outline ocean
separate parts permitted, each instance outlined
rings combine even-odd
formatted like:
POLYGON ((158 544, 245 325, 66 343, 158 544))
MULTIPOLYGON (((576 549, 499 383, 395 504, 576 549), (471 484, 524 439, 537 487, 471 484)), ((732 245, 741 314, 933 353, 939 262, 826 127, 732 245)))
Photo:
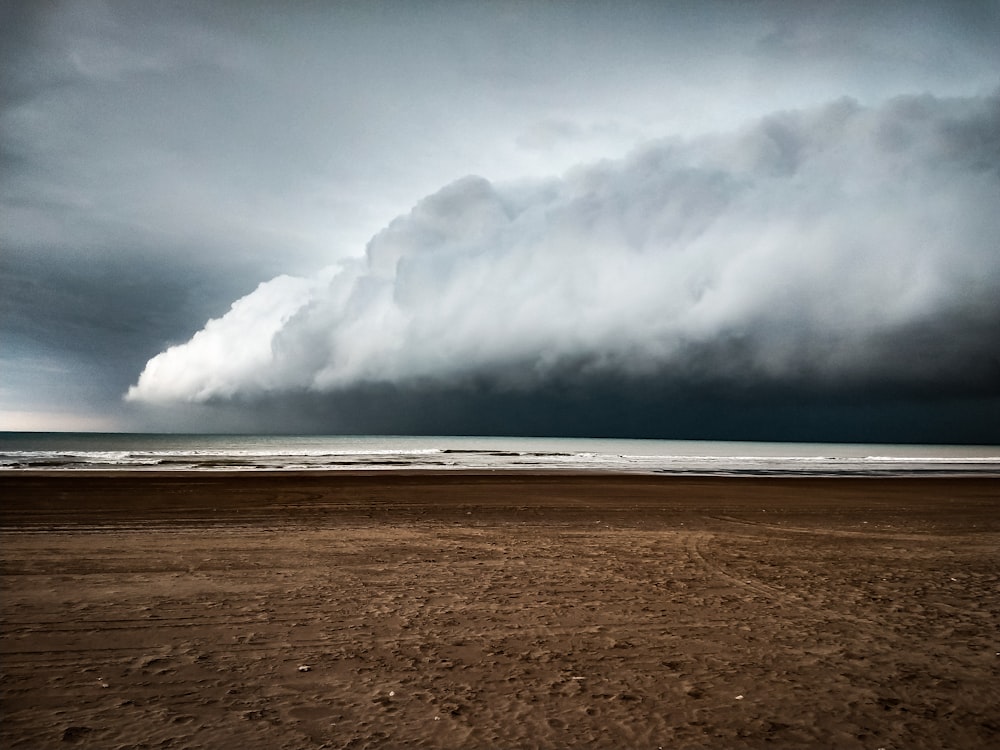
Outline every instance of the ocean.
POLYGON ((1000 476, 1000 446, 953 446, 828 444, 580 438, 457 437, 441 436, 291 436, 0 432, 0 470, 237 470, 241 471, 434 469, 439 470, 596 470, 658 474, 714 476, 726 475, 877 476, 1000 476))

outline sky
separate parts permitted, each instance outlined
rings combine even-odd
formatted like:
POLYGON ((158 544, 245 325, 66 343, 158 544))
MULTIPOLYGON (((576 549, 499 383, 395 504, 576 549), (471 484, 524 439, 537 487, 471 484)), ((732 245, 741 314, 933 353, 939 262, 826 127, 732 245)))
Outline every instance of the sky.
POLYGON ((31 2, 0 2, 0 430, 65 430, 556 435, 863 442, 1000 443, 1000 21, 1000 2, 231 2, 31 2))

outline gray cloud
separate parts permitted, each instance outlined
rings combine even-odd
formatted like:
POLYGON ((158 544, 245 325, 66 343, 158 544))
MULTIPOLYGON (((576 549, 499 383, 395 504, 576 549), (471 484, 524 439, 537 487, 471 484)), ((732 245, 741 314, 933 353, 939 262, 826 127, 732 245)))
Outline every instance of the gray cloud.
MULTIPOLYGON (((443 2, 272 3, 251 1, 136 3, 125 0, 14 1, 0 4, 0 364, 0 427, 5 411, 44 408, 124 418, 117 397, 155 353, 191 337, 208 318, 222 318, 232 301, 281 273, 312 279, 326 265, 353 294, 349 312, 364 320, 362 296, 378 297, 381 281, 359 257, 369 238, 424 196, 468 173, 488 176, 512 226, 497 236, 530 228, 571 243, 575 217, 567 191, 600 171, 583 165, 609 158, 611 171, 632 169, 619 161, 640 143, 670 133, 690 151, 697 139, 774 111, 804 109, 848 94, 865 108, 898 93, 932 92, 939 97, 987 95, 998 84, 1000 8, 997 3, 838 3, 821 8, 778 2, 483 3, 443 2), (558 227, 537 217, 548 189, 558 227), (576 169, 563 183, 546 179, 576 169)), ((333 293, 324 312, 301 312, 277 337, 289 353, 282 368, 264 367, 256 393, 332 387, 344 368, 326 368, 327 346, 301 351, 314 332, 291 335, 295 327, 321 327, 338 307, 333 293), (330 381, 321 386, 305 375, 314 365, 330 381)), ((573 361, 588 372, 663 369, 614 347, 593 359, 584 346, 556 350, 533 382, 520 365, 513 340, 507 374, 491 376, 498 383, 548 382, 573 361)), ((387 378, 402 383, 404 371, 439 382, 467 380, 496 360, 452 337, 453 355, 472 350, 466 376, 448 374, 415 356, 386 357, 387 378)), ((743 199, 732 188, 692 172, 676 178, 675 198, 690 188, 690 209, 705 215, 743 199)), ((475 262, 439 257, 432 263, 407 257, 399 291, 416 310, 426 275, 441 267, 458 281, 475 262)), ((512 247, 500 267, 513 277, 519 261, 553 285, 555 299, 581 287, 575 276, 551 282, 555 258, 520 259, 512 247)), ((405 334, 437 338, 430 315, 405 334)), ((691 362, 719 358, 685 340, 691 362)), ((645 209, 638 205, 624 220, 635 234, 645 209)), ((234 374, 232 394, 253 391, 234 374)), ((593 220, 614 223, 607 206, 593 220)), ((375 331, 358 322, 357 337, 375 331)), ((597 251, 583 248, 583 264, 597 251)))
POLYGON ((207 402, 299 392, 344 392, 379 384, 397 387, 487 387, 495 391, 528 392, 558 385, 615 380, 701 388, 792 388, 802 392, 885 392, 1000 395, 1000 363, 992 343, 1000 339, 1000 216, 995 210, 1000 181, 1000 97, 951 99, 898 97, 875 109, 842 99, 819 109, 776 113, 729 135, 653 142, 624 159, 575 169, 561 179, 495 185, 480 177, 463 178, 421 201, 368 242, 365 260, 350 260, 322 279, 272 279, 190 339, 151 360, 128 397, 137 402, 207 402))

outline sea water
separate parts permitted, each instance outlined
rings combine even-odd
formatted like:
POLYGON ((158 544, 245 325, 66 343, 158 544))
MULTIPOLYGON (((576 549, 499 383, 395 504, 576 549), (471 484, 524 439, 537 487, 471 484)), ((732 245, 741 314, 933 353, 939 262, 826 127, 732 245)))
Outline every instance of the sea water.
POLYGON ((473 470, 593 470, 690 475, 919 476, 1000 476, 1000 446, 948 446, 829 444, 577 438, 406 436, 289 436, 0 432, 0 470, 371 470, 404 469, 473 470))

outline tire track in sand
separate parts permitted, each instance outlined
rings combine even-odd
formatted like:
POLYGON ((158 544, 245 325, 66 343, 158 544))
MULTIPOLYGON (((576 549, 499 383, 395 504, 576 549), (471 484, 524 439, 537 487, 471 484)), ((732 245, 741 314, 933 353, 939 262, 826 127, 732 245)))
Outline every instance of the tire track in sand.
POLYGON ((828 622, 839 620, 860 627, 872 630, 880 626, 872 620, 810 602, 798 595, 792 594, 756 579, 751 579, 732 573, 722 564, 712 558, 711 553, 705 549, 717 538, 713 533, 701 531, 691 531, 685 541, 685 548, 691 559, 707 573, 723 580, 739 589, 757 594, 766 598, 775 604, 805 615, 810 619, 828 622))

